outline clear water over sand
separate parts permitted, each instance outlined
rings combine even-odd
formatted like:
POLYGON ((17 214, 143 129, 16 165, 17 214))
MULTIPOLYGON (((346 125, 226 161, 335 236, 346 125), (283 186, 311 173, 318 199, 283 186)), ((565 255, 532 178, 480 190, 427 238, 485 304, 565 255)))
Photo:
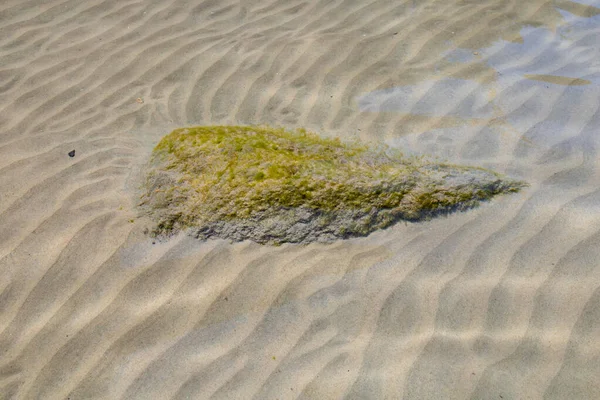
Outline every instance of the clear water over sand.
POLYGON ((13 399, 342 399, 600 399, 600 173, 597 150, 600 138, 600 1, 254 1, 4 0, 0 10, 0 398, 13 399), (328 135, 386 142, 411 153, 491 168, 531 183, 522 193, 502 197, 471 211, 416 224, 402 224, 363 238, 323 245, 267 247, 250 242, 199 241, 183 236, 155 243, 143 233, 150 223, 135 209, 135 189, 139 171, 157 140, 178 126, 211 124, 265 124, 307 128, 328 135))

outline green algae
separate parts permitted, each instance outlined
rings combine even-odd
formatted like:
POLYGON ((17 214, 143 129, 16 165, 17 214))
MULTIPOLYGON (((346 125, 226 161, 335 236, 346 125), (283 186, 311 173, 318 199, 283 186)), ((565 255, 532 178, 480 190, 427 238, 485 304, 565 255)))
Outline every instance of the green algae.
POLYGON ((469 208, 498 194, 518 191, 525 184, 504 178, 489 170, 443 164, 432 164, 416 158, 404 157, 400 152, 381 146, 373 148, 358 142, 343 142, 338 139, 323 138, 304 130, 290 131, 279 128, 248 126, 200 126, 175 130, 161 140, 154 150, 141 204, 157 222, 152 234, 162 237, 190 227, 200 238, 221 237, 236 240, 251 239, 261 243, 328 241, 355 236, 364 236, 375 230, 387 227, 402 219, 415 221, 445 212, 469 208))

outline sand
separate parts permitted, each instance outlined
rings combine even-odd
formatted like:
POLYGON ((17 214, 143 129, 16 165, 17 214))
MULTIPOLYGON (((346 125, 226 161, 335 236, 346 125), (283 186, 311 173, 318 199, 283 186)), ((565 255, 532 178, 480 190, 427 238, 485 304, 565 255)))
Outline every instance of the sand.
POLYGON ((600 1, 316 1, 217 1, 5 0, 0 3, 0 399, 600 399, 600 170, 598 159, 600 116, 600 1), (491 169, 531 183, 522 193, 499 198, 474 210, 420 223, 400 224, 367 237, 328 244, 262 246, 252 242, 197 241, 183 235, 161 243, 143 235, 150 222, 139 216, 134 195, 140 171, 156 141, 176 127, 213 124, 264 124, 306 128, 328 135, 384 142, 409 152, 491 169))

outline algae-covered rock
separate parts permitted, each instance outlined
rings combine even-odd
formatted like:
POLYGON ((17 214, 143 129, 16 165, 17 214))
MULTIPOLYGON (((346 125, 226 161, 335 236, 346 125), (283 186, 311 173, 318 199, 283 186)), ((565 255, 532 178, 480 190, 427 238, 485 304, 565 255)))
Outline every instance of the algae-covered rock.
POLYGON ((198 238, 220 237, 237 241, 248 239, 261 243, 304 243, 367 235, 375 230, 385 228, 401 220, 417 221, 438 214, 469 208, 498 194, 518 191, 524 184, 484 169, 432 163, 407 157, 386 147, 371 148, 359 143, 345 143, 337 139, 325 139, 303 130, 293 131, 263 127, 239 126, 202 126, 178 129, 163 138, 154 149, 144 188, 141 206, 157 222, 152 234, 166 236, 187 229, 198 238))

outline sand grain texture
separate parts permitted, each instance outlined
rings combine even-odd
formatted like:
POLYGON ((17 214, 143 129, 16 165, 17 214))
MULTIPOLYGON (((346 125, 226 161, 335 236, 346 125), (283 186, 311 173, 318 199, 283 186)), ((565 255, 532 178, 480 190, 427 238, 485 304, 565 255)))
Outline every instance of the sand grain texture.
POLYGON ((600 4, 596 1, 295 1, 124 1, 5 0, 0 3, 0 399, 539 399, 600 399, 600 169, 598 165, 600 114, 600 4), (153 244, 143 233, 149 222, 138 216, 133 195, 140 168, 161 136, 178 126, 220 124, 270 124, 389 143, 412 153, 427 153, 454 162, 491 168, 532 184, 520 194, 502 197, 474 210, 419 224, 401 224, 368 237, 324 245, 267 247, 248 242, 233 244, 218 240, 200 243, 184 236, 153 244))

